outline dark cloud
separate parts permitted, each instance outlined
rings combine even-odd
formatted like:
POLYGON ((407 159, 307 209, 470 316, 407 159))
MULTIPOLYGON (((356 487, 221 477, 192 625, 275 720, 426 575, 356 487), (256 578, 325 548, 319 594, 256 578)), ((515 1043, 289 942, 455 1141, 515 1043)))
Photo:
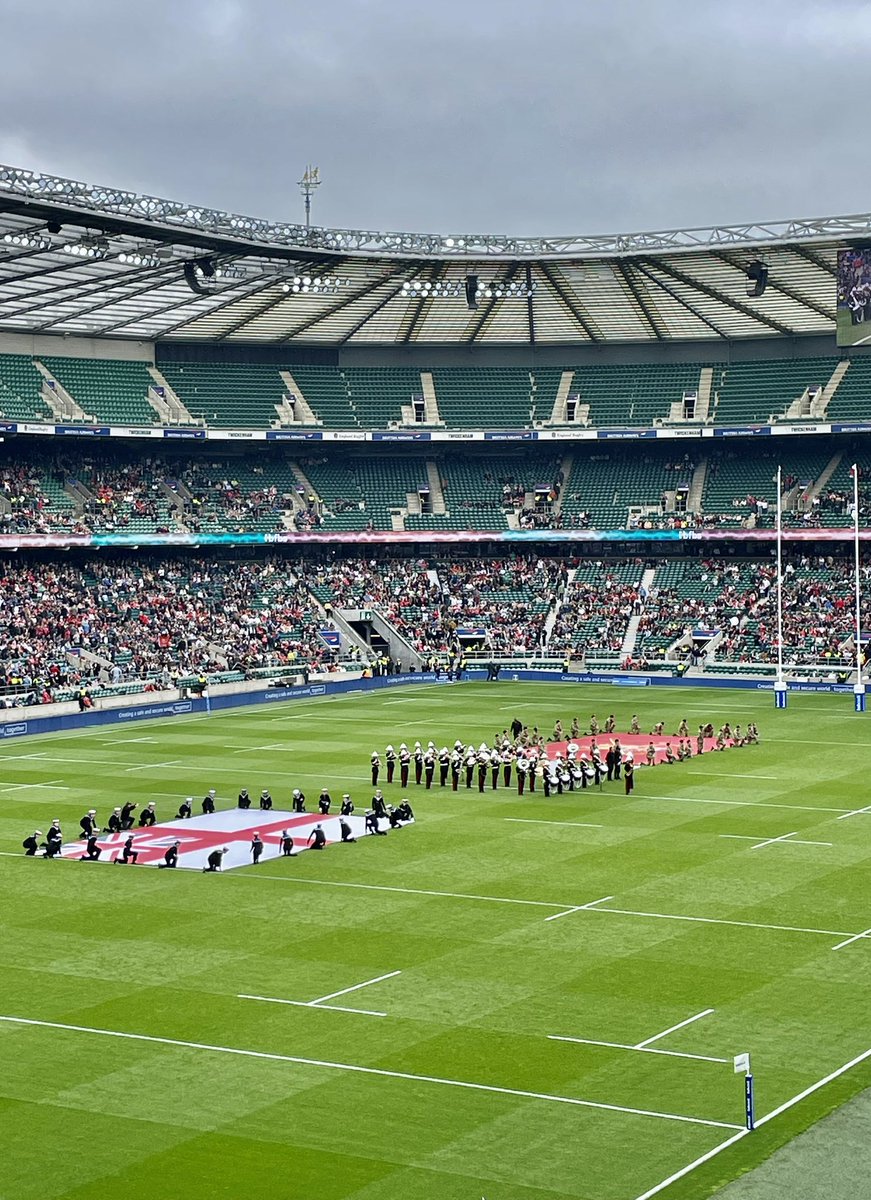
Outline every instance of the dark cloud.
POLYGON ((0 161, 269 217, 299 219, 301 204, 296 184, 307 162, 319 164, 324 182, 314 204, 319 223, 366 228, 537 233, 601 232, 862 211, 870 207, 871 163, 864 151, 863 88, 871 53, 871 11, 863 0, 571 0, 444 0, 428 5, 399 0, 158 0, 143 7, 109 0, 6 0, 0 102, 0 161))

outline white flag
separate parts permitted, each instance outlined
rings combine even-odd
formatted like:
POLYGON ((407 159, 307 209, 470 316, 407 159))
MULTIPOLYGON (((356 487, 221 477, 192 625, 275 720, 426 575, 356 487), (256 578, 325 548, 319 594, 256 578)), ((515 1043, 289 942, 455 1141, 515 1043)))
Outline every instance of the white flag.
POLYGON ((733 1061, 735 1073, 742 1073, 749 1074, 751 1070, 750 1063, 750 1053, 744 1053, 735 1056, 733 1061))

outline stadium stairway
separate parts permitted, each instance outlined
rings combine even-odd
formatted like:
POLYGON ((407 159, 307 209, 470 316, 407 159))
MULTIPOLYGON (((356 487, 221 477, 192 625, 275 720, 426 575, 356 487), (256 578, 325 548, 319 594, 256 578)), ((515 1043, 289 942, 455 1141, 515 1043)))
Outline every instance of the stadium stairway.
POLYGON ((322 425, 323 423, 316 415, 305 397, 301 388, 289 370, 282 369, 279 373, 287 388, 287 396, 293 398, 292 402, 286 397, 281 405, 276 403, 275 407, 281 424, 322 425))
POLYGON ((96 418, 92 415, 87 414, 81 406, 47 366, 38 359, 34 359, 32 363, 44 380, 41 393, 43 399, 57 419, 62 421, 85 422, 93 422, 96 418))
POLYGON ((157 367, 151 364, 148 368, 148 373, 153 381, 153 386, 149 388, 147 396, 148 402, 162 422, 172 425, 201 425, 206 422, 194 418, 175 391, 157 367))
MULTIPOLYGON (((633 655, 643 612, 635 613, 630 617, 620 650, 621 660, 633 655)), ((647 567, 643 572, 641 580, 641 595, 648 596, 655 580, 656 571, 655 567, 647 567)))

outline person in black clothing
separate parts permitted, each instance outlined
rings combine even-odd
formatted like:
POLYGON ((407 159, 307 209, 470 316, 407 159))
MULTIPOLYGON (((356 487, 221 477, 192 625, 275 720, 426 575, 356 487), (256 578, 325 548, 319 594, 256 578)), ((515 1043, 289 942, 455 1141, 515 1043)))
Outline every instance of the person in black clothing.
POLYGON ((626 795, 629 796, 634 789, 634 764, 631 756, 628 756, 623 765, 623 775, 626 795))
POLYGON ((107 827, 105 827, 104 832, 113 834, 122 832, 122 816, 120 807, 115 807, 107 822, 107 827))
POLYGON ((616 752, 613 743, 609 745, 605 760, 606 764, 607 780, 612 781, 616 763, 616 752))
POLYGON ((121 826, 122 830, 128 830, 133 827, 134 819, 134 814, 138 804, 131 801, 124 804, 121 811, 121 826))
POLYGON ((345 819, 340 819, 341 843, 352 843, 356 842, 356 838, 352 834, 352 829, 345 819))
POLYGON ((387 770, 387 780, 388 784, 392 784, 394 776, 395 767, 397 759, 396 752, 391 744, 386 747, 385 757, 387 770))
POLYGON ((411 756, 405 743, 401 743, 399 755, 400 769, 400 785, 403 789, 408 786, 409 768, 411 756))
POLYGON ((390 805, 388 812, 388 818, 391 829, 394 829, 399 827, 401 823, 401 817, 397 809, 390 805))
POLYGON ((60 855, 63 840, 59 819, 54 819, 49 830, 47 832, 46 841, 43 845, 45 858, 54 858, 60 855))
POLYGON ((221 871, 222 867, 223 857, 228 851, 227 847, 212 851, 208 857, 206 866, 202 868, 203 873, 209 873, 221 871))
POLYGON ((483 756, 479 759, 478 766, 478 789, 479 793, 483 794, 485 790, 487 771, 489 761, 488 757, 483 756))
POLYGON ((326 837, 321 825, 318 823, 308 836, 307 843, 310 848, 317 850, 323 850, 326 846, 326 837))
POLYGON ((262 811, 268 811, 272 809, 273 803, 271 795, 267 789, 263 789, 259 801, 259 806, 262 811))
POLYGON ((618 739, 615 739, 613 744, 614 748, 614 780, 619 780, 621 776, 621 766, 623 758, 622 749, 618 739))
POLYGON ((523 729, 522 721, 515 717, 511 724, 511 730, 512 738, 516 741, 523 729))
POLYGON ((458 751, 454 750, 450 758, 451 785, 452 791, 457 792, 459 787, 459 783, 462 767, 462 757, 458 751))
POLYGON ((386 804, 383 795, 379 789, 372 798, 372 810, 376 817, 385 817, 387 814, 386 804))
POLYGON ((292 834, 287 830, 282 830, 280 844, 282 856, 286 857, 290 857, 294 855, 294 843, 292 834))
POLYGON ((349 794, 343 794, 340 810, 341 816, 346 816, 351 815, 354 811, 354 805, 349 794))
POLYGON ((410 821, 414 819, 413 811, 408 800, 407 799, 403 799, 397 809, 401 819, 404 821, 410 821))
POLYGON ((497 789, 499 785, 499 778, 501 763, 501 759, 494 748, 494 750, 491 755, 490 763, 491 775, 491 789, 497 789))
POLYGON ((35 857, 40 844, 37 839, 42 836, 42 832, 36 829, 35 832, 29 836, 23 841, 22 845, 26 856, 35 857))
POLYGON ((95 832, 88 836, 86 848, 86 853, 80 857, 80 861, 97 861, 100 857, 102 852, 97 843, 97 833, 95 832))
POLYGON ((156 817, 155 802, 150 802, 140 815, 138 825, 140 828, 151 827, 156 824, 156 817))
POLYGON ((251 803, 250 796, 247 789, 243 787, 238 796, 238 807, 241 809, 246 810, 250 809, 251 803))
POLYGON ((414 761, 415 782, 416 786, 421 784, 424 764, 424 753, 419 742, 416 742, 413 755, 414 761))
POLYGON ((264 844, 260 836, 259 832, 255 831, 252 838, 251 845, 251 850, 253 865, 258 865, 264 848, 264 844))
POLYGON ((215 807, 216 789, 210 789, 207 795, 203 798, 202 805, 202 813, 205 815, 212 815, 215 811, 215 807))
POLYGON ((369 834, 374 834, 382 836, 386 836, 386 831, 380 830, 377 815, 371 810, 367 810, 365 817, 365 832, 369 834))
POLYGON ((158 869, 173 869, 177 867, 178 857, 180 841, 177 840, 166 850, 163 863, 158 863, 158 869))
POLYGON ((428 750, 424 757, 424 764, 425 786, 426 790, 430 790, 432 786, 435 769, 435 756, 431 750, 428 750))
POLYGON ((380 769, 380 758, 377 751, 373 751, 370 759, 371 765, 371 781, 373 787, 377 786, 380 769))
POLYGON ((444 746, 438 755, 439 775, 439 783, 440 787, 445 787, 447 783, 447 779, 450 766, 450 753, 444 746))
POLYGON ((116 856, 114 860, 114 865, 126 865, 131 863, 135 865, 137 863, 139 854, 133 848, 134 840, 132 835, 127 838, 121 851, 116 856))
POLYGON ((329 815, 330 808, 332 803, 330 794, 325 787, 321 792, 318 801, 318 808, 321 815, 329 815))
POLYGON ((97 832, 96 810, 91 809, 80 821, 81 837, 87 839, 97 832))
POLYGON ((294 789, 292 797, 292 811, 297 814, 305 813, 305 794, 299 789, 294 789))
POLYGON ((192 797, 188 797, 183 801, 181 802, 179 808, 176 819, 189 819, 192 815, 192 797))

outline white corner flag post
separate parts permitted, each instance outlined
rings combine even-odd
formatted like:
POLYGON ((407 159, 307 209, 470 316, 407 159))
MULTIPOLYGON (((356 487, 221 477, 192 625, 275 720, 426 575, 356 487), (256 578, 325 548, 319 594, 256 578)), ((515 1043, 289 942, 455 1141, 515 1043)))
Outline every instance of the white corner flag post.
POLYGON ((203 691, 202 695, 205 701, 205 705, 207 714, 211 716, 211 705, 209 692, 207 686, 203 691))
POLYGON ((862 676, 862 645, 860 557, 859 524, 858 465, 854 463, 851 469, 853 482, 854 565, 855 611, 855 628, 854 632, 856 677, 854 687, 854 709, 856 713, 864 713, 866 709, 866 691, 862 676))
POLYGON ((753 1131, 755 1127, 755 1105, 754 1082, 749 1053, 743 1053, 734 1057, 733 1062, 735 1074, 743 1073, 745 1077, 744 1097, 745 1101, 745 1124, 748 1131, 753 1131))
POLYGON ((788 689, 783 677, 783 604, 782 585, 783 581, 782 560, 782 466, 777 469, 776 546, 776 569, 777 573, 776 590, 777 612, 777 672, 774 688, 775 708, 786 709, 788 701, 788 689))

